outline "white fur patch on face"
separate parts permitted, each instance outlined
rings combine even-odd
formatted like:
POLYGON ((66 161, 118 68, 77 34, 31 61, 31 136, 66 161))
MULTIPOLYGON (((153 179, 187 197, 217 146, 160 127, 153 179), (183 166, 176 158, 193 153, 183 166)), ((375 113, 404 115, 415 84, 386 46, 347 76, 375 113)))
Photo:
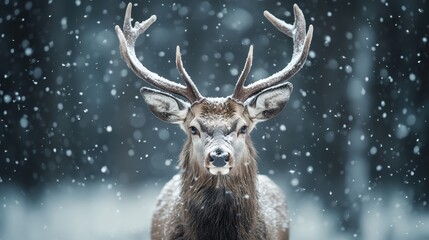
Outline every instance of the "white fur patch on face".
POLYGON ((214 175, 225 175, 229 173, 230 172, 230 168, 228 167, 211 167, 210 169, 209 167, 209 172, 214 175))
MULTIPOLYGON (((205 153, 205 152, 200 149, 202 149, 204 148, 203 144, 200 138, 196 137, 197 138, 193 138, 192 143, 193 150, 192 154, 195 159, 198 159, 196 160, 197 162, 199 158, 200 159, 204 159, 205 153)), ((187 131, 189 131, 188 129, 187 131)))

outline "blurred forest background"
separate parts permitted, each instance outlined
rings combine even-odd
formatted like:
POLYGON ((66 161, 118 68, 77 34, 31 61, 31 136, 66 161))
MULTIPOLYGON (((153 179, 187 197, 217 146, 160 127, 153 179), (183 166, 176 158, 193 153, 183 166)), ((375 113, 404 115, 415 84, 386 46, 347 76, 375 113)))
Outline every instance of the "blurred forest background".
MULTIPOLYGON (((135 1, 132 17, 140 22, 155 14, 159 18, 137 43, 136 53, 148 68, 170 79, 180 81, 174 62, 175 46, 181 45, 185 67, 203 94, 207 96, 228 96, 243 67, 250 43, 254 45, 254 61, 249 82, 269 75, 283 68, 291 60, 292 40, 277 31, 262 15, 267 10, 288 22, 293 23, 292 5, 296 2, 303 11, 308 24, 316 27, 307 64, 292 80, 294 91, 286 108, 278 118, 258 125, 252 136, 260 157, 259 165, 260 173, 268 175, 287 193, 293 239, 419 239, 429 239, 429 161, 428 157, 429 117, 429 46, 428 0, 404 1, 371 0, 359 1, 319 0, 285 1, 177 1, 135 1)), ((186 135, 177 127, 161 122, 152 115, 139 94, 140 87, 146 85, 131 72, 120 57, 114 25, 122 25, 127 2, 73 0, 21 1, 1 0, 0 8, 0 239, 148 239, 151 215, 161 186, 177 172, 177 160, 186 135)))

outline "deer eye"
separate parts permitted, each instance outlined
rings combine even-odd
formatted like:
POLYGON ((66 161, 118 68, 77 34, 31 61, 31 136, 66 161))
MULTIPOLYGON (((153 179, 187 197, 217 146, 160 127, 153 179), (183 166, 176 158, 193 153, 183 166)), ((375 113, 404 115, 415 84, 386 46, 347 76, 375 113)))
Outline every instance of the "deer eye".
POLYGON ((247 126, 242 126, 239 131, 240 134, 246 134, 247 130, 247 126))
POLYGON ((196 135, 200 133, 199 132, 197 128, 193 126, 192 126, 189 128, 192 135, 196 135))

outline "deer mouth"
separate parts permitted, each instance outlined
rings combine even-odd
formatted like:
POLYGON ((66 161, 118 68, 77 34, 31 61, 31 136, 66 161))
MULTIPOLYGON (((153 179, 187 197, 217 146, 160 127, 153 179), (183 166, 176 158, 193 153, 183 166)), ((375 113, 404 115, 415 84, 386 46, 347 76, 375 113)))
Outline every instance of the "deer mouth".
POLYGON ((232 168, 233 167, 225 166, 223 167, 209 167, 207 168, 209 172, 213 175, 225 175, 229 173, 232 168))

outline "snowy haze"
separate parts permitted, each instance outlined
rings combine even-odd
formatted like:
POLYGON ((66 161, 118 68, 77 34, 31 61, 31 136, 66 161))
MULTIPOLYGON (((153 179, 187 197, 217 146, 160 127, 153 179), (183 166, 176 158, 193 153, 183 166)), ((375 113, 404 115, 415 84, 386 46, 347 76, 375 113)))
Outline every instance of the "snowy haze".
MULTIPOLYGON (((8 197, 4 201, 1 219, 2 226, 0 239, 24 239, 28 240, 47 239, 60 239, 64 240, 83 239, 87 240, 108 239, 149 239, 150 227, 150 216, 154 209, 159 188, 151 181, 148 186, 128 189, 123 191, 110 189, 104 186, 81 188, 68 187, 48 194, 39 200, 37 205, 27 201, 20 193, 6 191, 8 197)), ((429 235, 429 230, 426 225, 429 221, 429 214, 412 212, 412 204, 402 198, 400 194, 387 196, 388 199, 365 202, 362 206, 362 215, 358 220, 362 226, 359 233, 349 234, 342 229, 337 214, 327 211, 314 194, 304 195, 295 192, 288 194, 289 206, 295 208, 289 210, 291 217, 292 239, 336 239, 340 240, 361 239, 381 240, 385 239, 396 240, 408 239, 425 240, 429 235)))
MULTIPOLYGON (((3 0, 0 6, 0 240, 19 239, 148 239, 152 212, 162 185, 177 172, 177 161, 185 136, 178 127, 161 122, 151 114, 139 93, 140 87, 147 86, 130 71, 120 56, 114 25, 122 25, 127 1, 19 1, 3 0)), ((294 90, 284 111, 276 118, 260 124, 251 134, 259 155, 259 171, 274 180, 285 192, 289 207, 292 239, 349 239, 376 240, 429 239, 428 120, 429 60, 427 11, 429 4, 426 0, 406 1, 297 1, 309 24, 314 24, 314 34, 307 63, 292 80, 294 90)), ((136 54, 146 67, 166 78, 181 82, 174 63, 176 45, 180 45, 185 68, 203 95, 213 97, 230 95, 244 64, 249 46, 254 45, 254 63, 248 81, 254 81, 278 71, 286 65, 292 55, 292 41, 273 27, 263 16, 264 9, 287 22, 293 22, 293 1, 151 1, 137 1, 131 17, 141 22, 155 13, 157 20, 136 43, 136 54)))

